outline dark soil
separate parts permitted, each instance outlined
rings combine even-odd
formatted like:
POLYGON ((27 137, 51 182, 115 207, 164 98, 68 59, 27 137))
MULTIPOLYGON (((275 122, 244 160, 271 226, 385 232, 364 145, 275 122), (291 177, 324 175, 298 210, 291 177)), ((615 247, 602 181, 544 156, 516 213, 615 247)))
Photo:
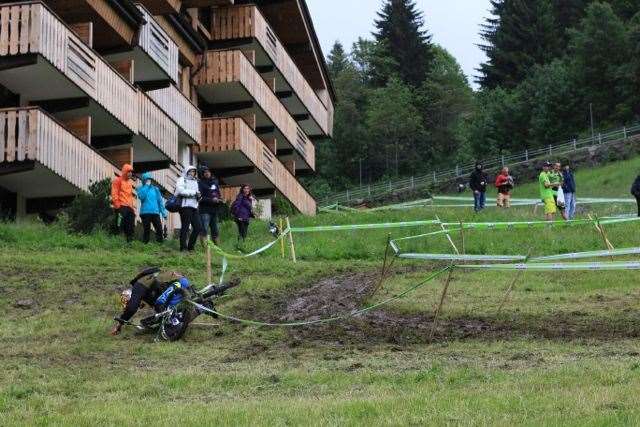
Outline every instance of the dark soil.
MULTIPOLYGON (((447 316, 445 303, 444 311, 431 338, 434 319, 433 308, 422 314, 402 314, 383 308, 332 323, 293 328, 289 332, 292 346, 313 342, 336 345, 391 344, 402 346, 423 343, 473 339, 481 340, 546 339, 562 341, 587 340, 610 340, 640 337, 640 313, 630 310, 620 310, 606 315, 579 311, 565 312, 551 312, 538 315, 520 314, 516 312, 479 316, 447 316)), ((379 272, 351 273, 323 279, 300 291, 282 303, 279 319, 273 319, 282 322, 309 321, 353 313, 367 305, 378 282, 379 272)))

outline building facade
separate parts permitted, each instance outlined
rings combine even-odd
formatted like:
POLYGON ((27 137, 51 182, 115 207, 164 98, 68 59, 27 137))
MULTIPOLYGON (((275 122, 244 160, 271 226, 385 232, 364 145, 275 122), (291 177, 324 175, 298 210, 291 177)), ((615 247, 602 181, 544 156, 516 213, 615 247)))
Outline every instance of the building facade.
POLYGON ((259 198, 285 197, 302 213, 312 215, 317 211, 315 201, 299 182, 298 177, 315 171, 315 145, 332 137, 334 95, 305 0, 254 1, 210 0, 49 0, 0 2, 0 209, 17 217, 58 210, 80 193, 88 190, 90 183, 117 176, 123 163, 133 163, 135 174, 149 172, 166 193, 174 193, 176 181, 188 164, 205 164, 214 170, 230 196, 240 184, 251 184, 259 198))

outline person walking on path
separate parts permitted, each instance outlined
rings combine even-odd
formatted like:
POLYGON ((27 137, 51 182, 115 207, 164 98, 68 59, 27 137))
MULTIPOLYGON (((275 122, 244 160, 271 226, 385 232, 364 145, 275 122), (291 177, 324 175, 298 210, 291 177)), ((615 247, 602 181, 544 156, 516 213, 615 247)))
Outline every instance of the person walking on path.
POLYGON ((483 165, 477 161, 474 172, 470 176, 470 180, 469 185, 474 194, 474 209, 476 213, 484 209, 486 201, 486 192, 488 180, 487 174, 483 170, 483 165))
POLYGON ((112 182, 111 193, 112 204, 115 211, 121 222, 121 228, 125 235, 127 242, 131 242, 134 236, 135 214, 136 199, 135 186, 133 176, 133 167, 129 164, 124 164, 121 170, 121 174, 112 182))
POLYGON ((638 217, 640 217, 640 175, 638 175, 633 184, 631 188, 631 193, 636 199, 638 207, 638 217))
POLYGON ((164 239, 163 233, 162 222, 161 218, 166 219, 168 215, 164 204, 164 200, 158 187, 152 184, 152 178, 151 174, 147 172, 142 175, 142 183, 137 192, 140 203, 140 216, 143 227, 143 241, 146 245, 150 240, 151 224, 153 226, 157 243, 162 243, 164 239))
POLYGON ((557 210, 556 202, 554 197, 553 186, 549 178, 549 174, 552 166, 550 162, 544 162, 543 169, 539 176, 539 185, 540 197, 544 205, 544 209, 545 219, 548 221, 552 221, 557 210))
POLYGON ((501 172, 496 178, 495 186, 498 188, 497 207, 510 208, 511 198, 511 193, 514 187, 514 182, 513 178, 509 173, 509 168, 505 167, 501 171, 501 172))
POLYGON ((562 188, 564 193, 565 203, 565 216, 567 220, 572 220, 575 218, 576 204, 576 185, 574 175, 571 169, 569 163, 564 168, 562 175, 563 181, 562 188))
POLYGON ((251 187, 245 184, 241 188, 239 193, 236 199, 231 206, 231 212, 237 225, 239 234, 237 244, 238 248, 240 248, 241 241, 243 244, 247 237, 250 219, 255 217, 253 210, 253 200, 251 187))
POLYGON ((208 234, 215 244, 219 246, 219 235, 218 216, 221 199, 221 194, 218 180, 213 175, 209 167, 203 166, 200 170, 199 190, 202 196, 199 202, 199 212, 202 224, 202 230, 201 234, 205 239, 208 234))
POLYGON ((196 168, 193 166, 188 166, 185 170, 183 176, 179 178, 176 187, 176 196, 181 199, 181 207, 179 211, 181 223, 180 238, 180 251, 193 251, 199 235, 200 235, 202 228, 200 216, 198 212, 198 201, 200 197, 198 182, 196 176, 196 168), (191 227, 191 235, 188 234, 191 227))

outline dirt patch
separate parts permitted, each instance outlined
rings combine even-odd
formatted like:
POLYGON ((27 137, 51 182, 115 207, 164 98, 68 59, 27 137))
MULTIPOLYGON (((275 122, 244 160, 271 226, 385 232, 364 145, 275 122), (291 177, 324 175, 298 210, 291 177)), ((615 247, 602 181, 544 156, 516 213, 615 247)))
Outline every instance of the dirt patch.
MULTIPOLYGON (((546 312, 538 314, 485 314, 481 316, 448 316, 446 312, 439 321, 432 339, 431 335, 434 319, 432 311, 421 314, 402 314, 383 308, 332 323, 293 328, 288 331, 293 346, 311 342, 320 342, 341 347, 347 345, 365 346, 383 343, 397 345, 401 352, 405 345, 468 339, 486 340, 547 339, 561 341, 588 340, 610 340, 640 337, 640 315, 634 311, 622 310, 606 314, 580 311, 562 312, 546 312)), ((366 306, 377 284, 379 271, 360 273, 350 273, 323 279, 302 290, 282 303, 279 317, 273 320, 281 322, 310 321, 336 316, 348 315, 366 306)))

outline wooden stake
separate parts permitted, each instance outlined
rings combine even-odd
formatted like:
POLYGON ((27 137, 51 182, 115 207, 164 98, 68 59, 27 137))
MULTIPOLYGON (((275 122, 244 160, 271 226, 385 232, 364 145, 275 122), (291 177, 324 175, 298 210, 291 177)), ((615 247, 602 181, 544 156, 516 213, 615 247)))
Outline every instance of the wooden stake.
POLYGON ((371 295, 375 295, 379 290, 382 286, 385 279, 388 271, 391 267, 395 258, 393 258, 391 263, 387 267, 387 262, 390 245, 391 238, 391 234, 388 234, 387 244, 385 248, 384 258, 379 281, 373 289, 373 291, 371 295))
POLYGON ((442 292, 439 304, 436 310, 434 317, 432 328, 430 335, 430 339, 433 339, 437 326, 438 318, 444 304, 444 301, 448 292, 449 286, 451 282, 453 273, 453 267, 451 267, 442 292))
MULTIPOLYGON (((281 255, 284 260, 285 257, 285 245, 284 240, 282 237, 280 240, 281 251, 281 255)), ((283 219, 281 218, 279 219, 279 223, 280 231, 283 232, 284 232, 284 226, 283 219)))
POLYGON ((498 314, 500 314, 509 297, 511 293, 515 287, 516 283, 524 276, 525 270, 522 270, 518 272, 518 273, 511 283, 507 290, 501 303, 498 310, 498 314))
POLYGON ((448 240, 452 246, 455 252, 455 253, 459 255, 460 253, 458 249, 452 239, 448 231, 440 220, 440 219, 436 214, 436 219, 439 221, 441 229, 444 231, 448 240))
POLYGON ((465 240, 464 229, 462 220, 460 220, 460 231, 461 241, 462 255, 464 255, 466 254, 465 245, 465 240))
POLYGON ((289 238, 291 249, 291 253, 292 259, 294 263, 297 263, 294 242, 293 238, 293 234, 291 231, 291 229, 289 217, 287 217, 286 220, 287 227, 290 231, 289 232, 289 238))
MULTIPOLYGON (((604 242, 605 246, 607 250, 614 250, 614 248, 610 241, 609 241, 605 231, 601 224, 599 222, 598 217, 594 220, 592 216, 590 215, 588 216, 590 220, 594 221, 594 226, 601 236, 604 242)), ((613 256, 612 258, 611 256, 612 260, 613 262, 613 256)))
POLYGON ((212 284, 212 269, 211 244, 211 240, 207 236, 206 253, 207 275, 207 285, 208 285, 212 284))

